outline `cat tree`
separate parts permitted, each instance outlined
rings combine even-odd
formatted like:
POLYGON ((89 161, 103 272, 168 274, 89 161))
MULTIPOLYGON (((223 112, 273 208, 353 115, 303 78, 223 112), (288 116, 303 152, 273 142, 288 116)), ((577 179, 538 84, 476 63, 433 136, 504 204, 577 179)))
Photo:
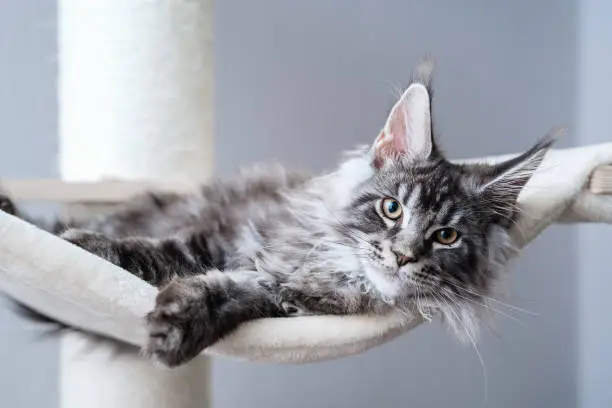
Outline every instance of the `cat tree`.
MULTIPOLYGON (((212 174, 212 0, 187 1, 109 0, 102 2, 59 0, 60 87, 60 170, 63 181, 46 180, 8 181, 3 184, 17 199, 55 201, 71 206, 116 203, 147 187, 187 191, 212 174)), ((116 355, 112 342, 94 343, 87 334, 66 334, 61 341, 60 376, 61 408, 103 407, 192 408, 209 406, 209 355, 223 355, 250 361, 296 363, 319 361, 363 352, 402 334, 423 322, 420 317, 394 314, 384 317, 356 316, 322 316, 259 320, 246 324, 186 366, 172 370, 156 367, 133 351, 116 355)), ((14 217, 0 212, 0 290, 49 316, 93 334, 100 334, 129 345, 140 346, 146 336, 142 318, 153 306, 156 289, 115 266, 14 217)), ((589 184, 592 173, 612 161, 612 143, 551 152, 519 198, 523 213, 513 232, 519 247, 526 245, 551 223, 612 222, 612 198, 589 184)))
MULTIPOLYGON (((163 0, 108 0, 100 1, 60 0, 58 4, 59 86, 59 166, 62 179, 68 183, 110 180, 163 180, 171 184, 178 182, 202 182, 210 176, 212 167, 212 84, 213 80, 212 47, 212 0, 185 1, 163 0)), ((199 407, 209 405, 208 388, 209 362, 204 358, 177 371, 151 370, 150 362, 136 354, 126 354, 113 362, 108 362, 113 347, 97 347, 85 336, 73 333, 62 336, 60 351, 60 408, 107 407, 199 407)), ((81 203, 90 207, 72 206, 71 212, 92 211, 92 203, 81 203)))

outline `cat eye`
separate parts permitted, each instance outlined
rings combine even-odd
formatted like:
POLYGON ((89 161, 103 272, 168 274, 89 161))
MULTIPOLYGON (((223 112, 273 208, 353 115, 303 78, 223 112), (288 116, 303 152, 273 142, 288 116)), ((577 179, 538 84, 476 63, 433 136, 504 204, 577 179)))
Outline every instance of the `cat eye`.
POLYGON ((455 229, 449 228, 443 228, 434 232, 434 237, 435 241, 441 244, 446 245, 450 245, 457 241, 459 237, 459 233, 455 229))
POLYGON ((392 220, 396 220, 400 218, 402 214, 402 207, 398 201, 392 198, 385 198, 381 204, 381 209, 384 216, 392 220))

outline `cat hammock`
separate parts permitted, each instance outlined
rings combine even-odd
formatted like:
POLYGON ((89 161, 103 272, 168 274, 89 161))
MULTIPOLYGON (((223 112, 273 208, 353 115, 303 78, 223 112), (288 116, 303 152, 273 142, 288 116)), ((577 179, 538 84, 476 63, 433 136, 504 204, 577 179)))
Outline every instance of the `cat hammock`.
MULTIPOLYGON (((17 199, 93 205, 120 201, 141 190, 152 187, 185 191, 212 175, 213 90, 212 0, 169 2, 161 0, 109 0, 97 3, 61 0, 58 4, 59 84, 59 165, 62 181, 3 181, 3 185, 17 199), (145 184, 134 180, 164 180, 145 184)), ((394 314, 384 317, 352 316, 324 316, 258 320, 245 324, 190 363, 173 370, 158 369, 136 353, 114 354, 115 347, 104 342, 93 345, 86 334, 64 334, 60 345, 59 406, 63 408, 189 408, 210 406, 210 370, 207 355, 223 355, 251 361, 290 363, 314 362, 363 352, 396 337, 422 323, 419 317, 394 314)), ((145 334, 142 317, 153 307, 156 289, 115 266, 21 220, 0 212, 0 290, 34 309, 89 333, 100 334, 134 346, 142 345, 145 334)), ((552 223, 612 222, 612 199, 589 184, 591 175, 601 166, 612 163, 612 143, 551 152, 519 199, 524 213, 514 231, 520 247, 527 244, 552 223)))
MULTIPOLYGON (((156 289, 125 271, 87 252, 10 215, 0 213, 0 289, 14 298, 47 315, 84 331, 102 335, 136 346, 142 345, 146 335, 142 317, 153 308, 156 289)), ((423 322, 418 316, 408 316, 398 313, 383 317, 365 316, 315 316, 280 319, 263 319, 244 324, 229 337, 206 350, 204 354, 229 356, 252 361, 282 363, 303 363, 342 357, 362 352, 388 341, 423 322)), ((612 161, 612 143, 549 152, 542 165, 519 198, 522 214, 512 233, 520 247, 526 245, 552 223, 601 222, 612 223, 612 196, 598 193, 597 186, 589 183, 594 172, 612 161)), ((57 183, 58 188, 49 188, 54 182, 9 182, 5 184, 18 198, 69 201, 85 197, 92 201, 96 192, 100 200, 120 199, 120 195, 112 187, 122 185, 124 195, 145 186, 140 184, 100 183, 96 185, 57 183)), ((475 160, 500 160, 496 158, 475 160)))

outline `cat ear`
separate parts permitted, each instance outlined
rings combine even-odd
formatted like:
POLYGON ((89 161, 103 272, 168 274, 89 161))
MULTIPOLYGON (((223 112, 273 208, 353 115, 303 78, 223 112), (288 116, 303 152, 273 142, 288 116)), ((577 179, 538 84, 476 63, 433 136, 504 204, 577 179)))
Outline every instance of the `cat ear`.
POLYGON ((514 209, 517 199, 519 195, 540 165, 549 149, 554 143, 563 130, 562 128, 554 128, 536 143, 535 145, 525 152, 511 159, 497 164, 477 167, 476 173, 478 180, 479 190, 494 207, 504 213, 508 210, 514 209))
POLYGON ((433 151, 429 91, 422 83, 412 83, 392 109, 384 127, 374 143, 375 166, 380 167, 386 160, 395 160, 401 157, 407 157, 413 160, 426 160, 433 151))
POLYGON ((412 82, 391 110, 383 129, 373 144, 374 156, 374 164, 378 169, 388 160, 395 160, 402 157, 417 161, 428 159, 434 150, 432 133, 431 102, 431 96, 429 86, 430 77, 433 70, 433 61, 426 59, 420 63, 413 73, 412 82))

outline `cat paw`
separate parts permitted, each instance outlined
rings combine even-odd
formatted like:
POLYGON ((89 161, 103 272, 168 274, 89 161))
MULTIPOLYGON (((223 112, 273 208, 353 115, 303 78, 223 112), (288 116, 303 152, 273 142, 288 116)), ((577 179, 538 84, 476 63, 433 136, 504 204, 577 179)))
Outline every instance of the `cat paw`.
POLYGON ((0 188, 0 211, 2 211, 8 214, 12 215, 16 215, 17 211, 16 207, 11 198, 0 188))
POLYGON ((284 301, 280 304, 282 310, 287 317, 307 316, 313 314, 306 309, 306 308, 301 306, 294 302, 284 301))
POLYGON ((185 363, 195 357, 204 349, 214 342, 214 338, 207 324, 208 320, 207 306, 205 301, 206 287, 204 280, 198 276, 174 280, 162 289, 157 296, 154 310, 147 315, 146 321, 148 332, 148 339, 143 351, 145 355, 169 367, 174 367, 185 363))

